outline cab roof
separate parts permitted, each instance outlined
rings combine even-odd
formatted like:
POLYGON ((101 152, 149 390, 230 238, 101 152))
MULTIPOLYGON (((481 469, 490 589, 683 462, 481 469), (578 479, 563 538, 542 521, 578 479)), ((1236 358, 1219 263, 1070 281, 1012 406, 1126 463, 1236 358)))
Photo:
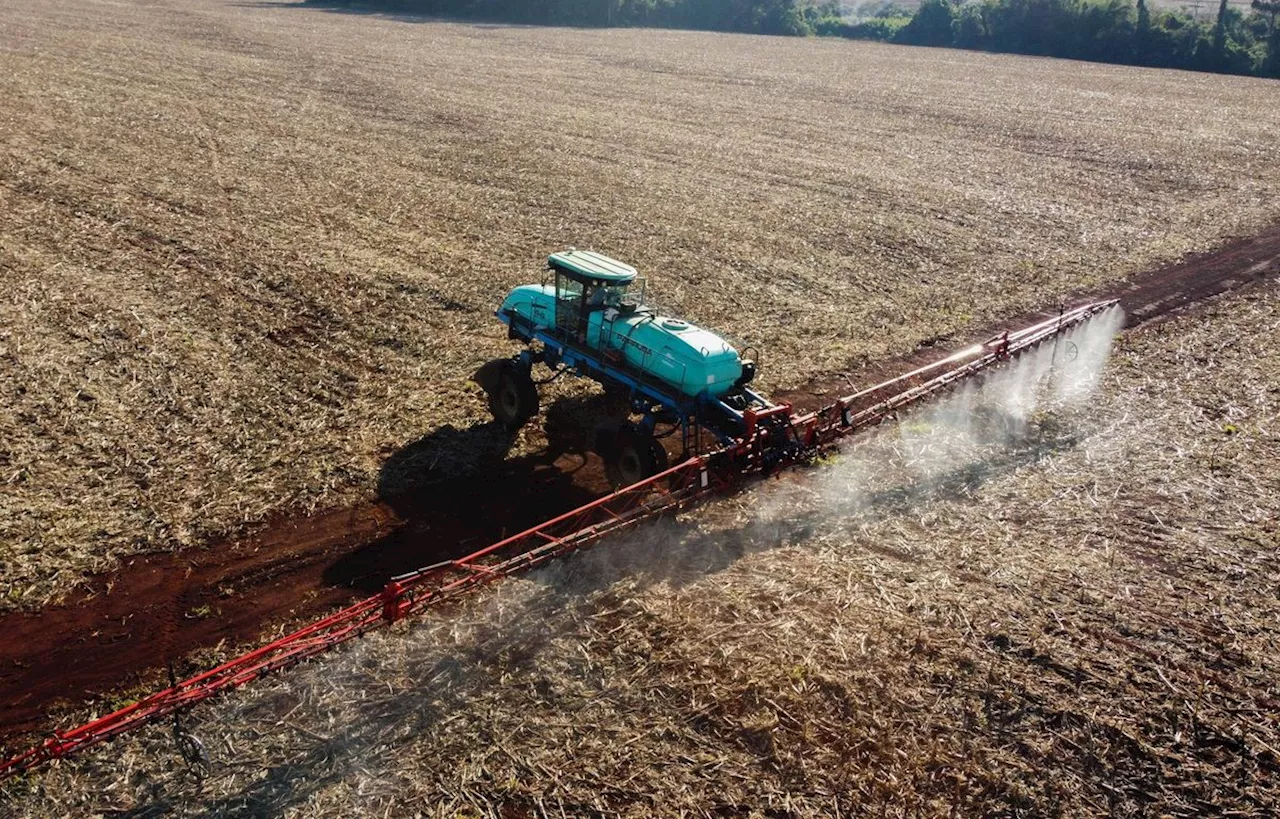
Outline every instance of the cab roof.
POLYGON ((548 263, 551 268, 562 270, 572 276, 601 281, 616 283, 628 283, 638 275, 636 269, 628 265, 596 252, 572 249, 552 254, 548 257, 548 263))

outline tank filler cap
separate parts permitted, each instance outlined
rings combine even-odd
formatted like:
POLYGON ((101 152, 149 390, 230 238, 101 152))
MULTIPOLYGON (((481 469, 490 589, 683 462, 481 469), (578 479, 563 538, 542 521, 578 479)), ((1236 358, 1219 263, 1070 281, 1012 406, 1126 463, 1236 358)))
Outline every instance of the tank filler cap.
POLYGON ((663 318, 660 325, 665 329, 673 331, 681 331, 689 329, 690 326, 688 322, 674 318, 663 318))

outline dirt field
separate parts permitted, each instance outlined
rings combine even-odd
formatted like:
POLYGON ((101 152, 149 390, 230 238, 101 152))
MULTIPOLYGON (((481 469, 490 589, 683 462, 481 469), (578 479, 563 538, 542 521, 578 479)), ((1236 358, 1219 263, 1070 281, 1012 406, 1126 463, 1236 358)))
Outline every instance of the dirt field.
POLYGON ((360 642, 351 649, 203 710, 187 723, 211 750, 213 764, 201 785, 177 766, 166 726, 9 786, 1 803, 20 817, 58 811, 144 816, 182 809, 191 815, 349 816, 422 811, 429 815, 1061 815, 1270 816, 1276 811, 1280 739, 1276 702, 1280 521, 1280 356, 1272 342, 1280 326, 1280 287, 1272 284, 1177 320, 1151 324, 1122 338, 1098 397, 1078 410, 1037 413, 1027 434, 977 448, 952 448, 944 414, 916 415, 820 469, 760 488, 643 536, 613 541, 446 614, 360 642))
MULTIPOLYGON (((246 539, 195 550, 130 558, 122 570, 97 578, 62 604, 0 615, 0 631, 10 638, 0 643, 0 753, 35 741, 53 726, 74 723, 87 711, 121 702, 122 692, 149 693, 162 685, 169 662, 181 675, 203 669, 261 642, 263 631, 303 622, 381 590, 387 579, 426 564, 464 556, 482 546, 586 502, 602 490, 580 452, 552 449, 503 460, 502 448, 472 455, 465 473, 390 501, 356 504, 301 520, 283 519, 246 539)), ((1086 295, 1085 301, 1120 298, 1130 328, 1159 320, 1220 293, 1251 288, 1280 276, 1280 230, 1279 226, 1220 249, 1153 270, 1086 295)), ((867 384, 936 361, 944 352, 928 346, 905 357, 875 362, 859 373, 856 381, 867 384)), ((815 407, 849 391, 847 378, 841 377, 786 393, 799 407, 815 407)), ((1010 318, 948 345, 953 349, 1050 316, 1053 311, 1010 318)), ((413 459, 431 454, 411 450, 398 456, 402 468, 412 469, 413 459)))
POLYGON ((0 401, 0 601, 36 608, 61 595, 85 572, 108 568, 128 553, 193 545, 244 523, 374 495, 383 463, 433 434, 480 420, 483 406, 466 378, 479 363, 509 349, 490 312, 508 286, 537 278, 544 253, 567 245, 599 248, 639 264, 653 293, 674 311, 764 348, 765 384, 778 388, 898 352, 1253 230, 1280 214, 1280 118, 1269 82, 950 52, 674 32, 539 30, 414 22, 301 9, 290 5, 177 0, 125 3, 16 0, 0 10, 0 401))

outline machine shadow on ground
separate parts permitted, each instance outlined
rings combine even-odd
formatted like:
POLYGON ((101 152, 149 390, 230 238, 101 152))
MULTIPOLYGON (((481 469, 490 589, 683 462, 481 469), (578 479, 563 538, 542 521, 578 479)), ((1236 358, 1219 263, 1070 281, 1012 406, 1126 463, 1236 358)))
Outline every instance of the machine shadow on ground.
POLYGON ((440 561, 458 558, 587 503, 610 491, 599 460, 588 453, 593 428, 611 409, 603 395, 560 398, 546 407, 525 432, 515 435, 492 420, 461 429, 446 425, 402 448, 386 459, 379 476, 379 496, 406 523, 393 533, 345 554, 324 569, 323 579, 326 585, 351 588, 370 593, 380 590, 391 577, 440 561), (524 443, 539 447, 526 454, 507 457, 523 436, 524 443))

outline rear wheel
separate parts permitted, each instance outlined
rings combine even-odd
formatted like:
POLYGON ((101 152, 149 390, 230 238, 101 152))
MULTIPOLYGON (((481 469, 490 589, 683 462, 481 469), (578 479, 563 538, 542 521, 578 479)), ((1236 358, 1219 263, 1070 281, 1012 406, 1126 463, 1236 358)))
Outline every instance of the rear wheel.
POLYGON ((518 430, 539 411, 539 397, 529 372, 510 365, 503 368, 489 393, 489 407, 495 419, 507 429, 511 431, 518 430))
POLYGON ((606 476, 613 487, 617 489, 633 485, 665 469, 667 464, 666 452, 654 438, 651 432, 647 432, 633 424, 628 423, 617 428, 616 433, 610 436, 598 436, 607 439, 598 441, 597 450, 604 460, 606 476))

